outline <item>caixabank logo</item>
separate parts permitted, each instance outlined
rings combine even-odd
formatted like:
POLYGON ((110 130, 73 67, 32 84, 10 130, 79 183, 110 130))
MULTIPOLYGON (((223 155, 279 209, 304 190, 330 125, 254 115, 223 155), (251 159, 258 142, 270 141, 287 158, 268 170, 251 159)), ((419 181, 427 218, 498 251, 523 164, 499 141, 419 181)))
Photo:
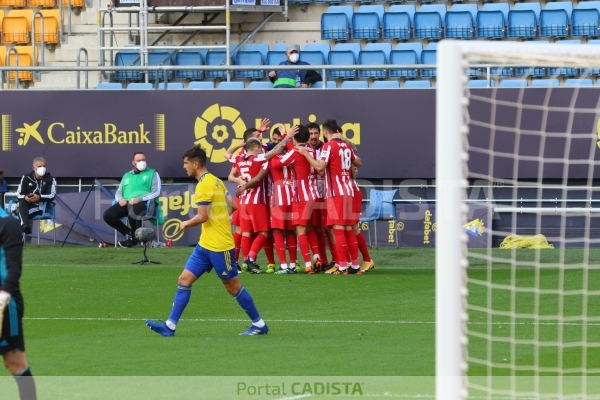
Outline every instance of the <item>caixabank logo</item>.
MULTIPOLYGON (((216 104, 210 105, 200 116, 196 118, 194 127, 195 139, 194 143, 202 146, 207 153, 207 155, 212 163, 221 163, 227 161, 225 157, 226 150, 242 141, 245 130, 250 127, 259 127, 263 116, 254 116, 254 125, 247 126, 242 118, 242 114, 238 109, 224 105, 216 104)), ((341 127, 347 138, 355 145, 360 145, 360 139, 361 133, 360 128, 361 124, 356 122, 346 122, 341 127)), ((271 126, 271 131, 281 124, 285 126, 286 132, 293 126, 308 123, 294 116, 291 122, 282 122, 272 121, 271 126)), ((307 119, 309 123, 317 122, 317 116, 314 114, 310 114, 307 119)), ((269 141, 269 138, 263 138, 263 141, 269 141)))
POLYGON ((12 115, 4 114, 1 119, 2 125, 1 131, 2 135, 2 151, 13 151, 15 146, 24 147, 34 143, 46 145, 116 145, 132 144, 141 145, 154 145, 155 151, 165 151, 165 119, 164 114, 155 114, 153 126, 143 123, 131 122, 124 126, 109 122, 102 123, 97 126, 82 127, 78 120, 73 122, 54 121, 42 124, 42 120, 38 120, 31 123, 23 121, 14 127, 12 115))

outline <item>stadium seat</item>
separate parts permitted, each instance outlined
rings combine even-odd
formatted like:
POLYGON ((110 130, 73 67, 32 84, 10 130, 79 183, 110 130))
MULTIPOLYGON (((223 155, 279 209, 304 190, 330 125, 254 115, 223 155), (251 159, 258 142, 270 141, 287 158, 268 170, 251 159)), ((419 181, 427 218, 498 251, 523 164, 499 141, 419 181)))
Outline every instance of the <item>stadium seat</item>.
POLYGON ((538 23, 541 10, 541 4, 536 2, 532 2, 530 3, 515 3, 513 9, 509 11, 508 18, 508 36, 512 38, 534 39, 538 34, 538 23))
POLYGON ((439 40, 442 36, 446 11, 446 4, 425 4, 420 7, 419 11, 415 13, 414 20, 414 35, 415 39, 439 40))
POLYGON ((365 89, 369 88, 369 85, 367 81, 343 81, 341 85, 342 90, 343 89, 365 89))
MULTIPOLYGON (((166 90, 179 90, 184 89, 184 87, 183 83, 177 82, 167 82, 166 90)), ((165 84, 164 82, 160 82, 158 86, 158 89, 165 89, 165 84)))
POLYGON ((445 38, 466 39, 472 39, 474 36, 474 27, 477 16, 478 9, 476 4, 454 4, 446 15, 445 25, 446 31, 445 38))
POLYGON ((490 71, 491 75, 495 77, 513 77, 514 75, 514 69, 512 68, 491 68, 490 71))
POLYGON ((509 7, 508 3, 486 3, 477 15, 477 37, 481 39, 483 38, 500 39, 504 38, 508 19, 509 7))
POLYGON ((32 7, 53 8, 57 6, 57 4, 56 0, 27 0, 27 7, 32 7))
POLYGON ((327 64, 327 62, 324 55, 320 50, 314 51, 308 51, 304 50, 300 52, 300 61, 303 61, 308 63, 311 65, 323 65, 327 64))
MULTIPOLYGON (((18 66, 30 66, 34 65, 33 62, 32 46, 14 46, 13 48, 15 49, 18 55, 18 66)), ((33 74, 28 71, 20 71, 18 74, 20 81, 33 81, 33 74)), ((16 57, 13 50, 8 55, 8 61, 7 66, 17 66, 16 57)), ((15 80, 16 75, 14 71, 10 71, 10 80, 15 80)), ((39 57, 39 53, 36 52, 37 57, 39 57)), ((38 64, 36 59, 36 65, 38 64)))
MULTIPOLYGON (((428 49, 423 51, 421 57, 421 64, 428 65, 436 65, 437 61, 437 49, 428 49)), ((436 69, 421 69, 421 76, 424 78, 431 78, 436 76, 436 69)))
MULTIPOLYGON (((84 1, 86 0, 70 0, 71 6, 73 8, 82 8, 85 6, 84 1)), ((67 9, 69 2, 69 0, 62 0, 63 6, 63 8, 67 9)))
MULTIPOLYGON (((393 50, 390 55, 390 64, 400 65, 404 65, 419 64, 419 57, 414 50, 393 50)), ((391 78, 402 78, 413 79, 418 77, 418 73, 417 69, 390 69, 389 73, 391 78)))
MULTIPOLYGON (((237 52, 235 56, 236 60, 235 64, 242 66, 248 66, 265 65, 265 59, 264 59, 261 51, 255 50, 248 51, 244 50, 237 52)), ((265 74, 265 70, 241 70, 235 72, 237 79, 247 79, 260 80, 264 78, 265 74)))
POLYGON ((244 82, 238 82, 240 81, 231 82, 223 81, 221 82, 220 82, 217 88, 218 89, 228 89, 226 90, 233 89, 245 89, 245 85, 244 82))
MULTIPOLYGON (((488 84, 487 80, 469 80, 468 84, 467 85, 468 88, 488 88, 488 84)), ((490 83, 491 87, 495 87, 495 81, 491 79, 490 83)))
MULTIPOLYGON (((162 65, 169 66, 173 64, 173 57, 167 59, 171 52, 169 51, 153 50, 148 53, 148 66, 158 66, 162 65)), ((148 71, 148 79, 151 81, 155 81, 158 77, 158 80, 165 80, 165 76, 167 80, 173 79, 173 71, 148 71)))
POLYGON ((241 50, 241 51, 248 52, 252 52, 256 51, 260 53, 262 57, 263 61, 263 64, 267 59, 267 55, 270 49, 268 44, 260 43, 255 43, 251 44, 245 44, 241 50))
POLYGON ((403 88, 409 89, 410 88, 431 88, 432 86, 431 82, 430 81, 416 80, 410 80, 405 82, 403 88))
POLYGON ((0 66, 5 66, 6 64, 7 46, 0 46, 0 66))
POLYGON ((564 86, 567 87, 572 87, 589 86, 593 86, 593 82, 592 79, 567 79, 564 86))
POLYGON ((189 89, 214 89, 215 85, 213 81, 208 81, 210 82, 205 81, 203 82, 193 81, 189 83, 188 88, 189 89))
POLYGON ((283 52, 285 53, 287 46, 287 44, 285 43, 278 43, 274 44, 272 49, 270 50, 272 51, 283 52))
POLYGON ((126 89, 129 90, 152 90, 154 87, 152 83, 129 83, 126 89))
MULTIPOLYGON (((361 48, 360 44, 356 43, 338 43, 329 54, 328 65, 354 65, 358 63, 359 55, 361 48)), ((330 70, 328 74, 328 79, 354 79, 356 76, 356 70, 330 70)))
POLYGON ((377 80, 379 81, 374 81, 372 85, 372 88, 381 89, 389 89, 400 88, 400 82, 396 80, 392 81, 384 80, 377 80))
POLYGON ((325 13, 321 14, 321 40, 328 40, 345 41, 351 38, 352 18, 354 11, 353 6, 330 6, 325 13))
MULTIPOLYGON (((579 69, 570 67, 568 68, 549 68, 549 76, 576 77, 579 73, 579 69)), ((564 40, 556 41, 555 44, 560 45, 581 45, 581 40, 577 39, 572 40, 564 40)))
POLYGON ((557 79, 539 79, 537 80, 532 81, 531 86, 532 87, 559 87, 561 82, 557 79))
POLYGON ((250 89, 272 89, 273 87, 273 83, 266 81, 251 81, 248 87, 250 89))
MULTIPOLYGON (((317 82, 316 82, 311 85, 310 88, 317 89, 322 89, 323 87, 323 82, 321 81, 317 82)), ((327 81, 326 86, 326 88, 337 88, 337 83, 334 81, 327 81)))
POLYGON ((600 1, 583 1, 578 3, 577 8, 572 11, 572 36, 577 37, 598 37, 600 33, 600 1))
POLYGON ((320 51, 323 55, 325 63, 326 62, 327 62, 329 54, 331 50, 331 46, 329 44, 323 43, 309 43, 304 46, 304 48, 301 52, 301 54, 306 51, 311 52, 320 51))
POLYGON ((119 90, 123 89, 123 87, 122 83, 118 82, 102 82, 97 85, 96 89, 101 90, 119 90))
MULTIPOLYGON (((207 53, 206 58, 206 65, 224 65, 226 58, 226 50, 212 50, 207 53)), ((211 79, 226 79, 227 74, 226 70, 214 70, 212 71, 206 71, 206 78, 211 79)), ((232 61, 231 64, 235 64, 232 61)))
POLYGON ((2 41, 4 44, 13 43, 25 44, 30 42, 31 24, 33 14, 33 10, 12 10, 2 19, 2 41))
MULTIPOLYGON (((200 52, 192 51, 183 51, 177 53, 174 58, 174 64, 181 66, 197 66, 204 65, 204 60, 202 55, 200 52)), ((177 79, 203 80, 204 76, 204 72, 199 70, 179 70, 174 72, 177 79)))
MULTIPOLYGON (((396 46, 395 50, 413 50, 416 54, 419 61, 421 58, 421 54, 423 50, 423 46, 422 43, 418 42, 409 42, 405 43, 398 43, 396 46)), ((436 43, 430 43, 429 46, 431 46, 435 47, 436 43)))
POLYGON ((414 5, 391 5, 387 13, 384 13, 383 20, 383 39, 409 40, 412 35, 412 23, 416 9, 414 5))
POLYGON ((545 37, 564 38, 569 36, 570 23, 573 9, 573 2, 560 1, 558 2, 550 2, 546 3, 545 9, 540 12, 540 36, 545 37))
POLYGON ((286 53, 285 50, 283 51, 270 51, 267 55, 267 65, 278 65, 282 62, 286 61, 287 59, 286 53))
MULTIPOLYGON (((43 35, 44 40, 44 44, 56 44, 60 42, 59 33, 59 27, 60 19, 59 10, 39 10, 43 17, 44 32, 43 35)), ((41 43, 41 18, 38 16, 36 16, 35 21, 35 43, 41 43)))
MULTIPOLYGON (((359 53, 359 65, 379 65, 388 64, 392 48, 391 44, 387 43, 367 43, 364 50, 359 53)), ((387 75, 387 70, 359 70, 359 77, 362 78, 384 79, 387 75)))
MULTIPOLYGON (((584 76, 596 76, 600 75, 600 68, 593 68, 591 69, 581 69, 581 75, 584 76)), ((592 39, 587 41, 587 45, 600 45, 600 39, 592 39)))
POLYGON ((352 17, 352 38, 355 40, 377 41, 381 36, 382 24, 384 12, 384 5, 361 5, 352 17))
MULTIPOLYGON (((140 53, 137 51, 124 50, 126 51, 117 52, 115 56, 115 66, 140 66, 140 53)), ((115 80, 141 80, 143 74, 139 71, 121 71, 117 70, 115 73, 115 80)))
POLYGON ((508 88, 523 87, 528 87, 527 80, 523 79, 504 79, 506 80, 501 80, 499 86, 501 88, 508 88))

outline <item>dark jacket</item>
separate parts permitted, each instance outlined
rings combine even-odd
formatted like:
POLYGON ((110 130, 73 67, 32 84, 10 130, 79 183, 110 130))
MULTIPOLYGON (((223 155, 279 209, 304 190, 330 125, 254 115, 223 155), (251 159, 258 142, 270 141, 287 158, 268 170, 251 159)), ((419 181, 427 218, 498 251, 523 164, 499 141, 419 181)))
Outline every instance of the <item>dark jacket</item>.
MULTIPOLYGON (((306 84, 310 86, 311 84, 322 80, 321 75, 314 70, 278 70, 275 77, 269 77, 270 81, 274 83, 280 78, 286 78, 291 79, 295 81, 296 76, 300 77, 300 82, 306 84)), ((287 60, 280 63, 279 65, 311 65, 306 62, 300 61, 294 64, 287 60)), ((275 88, 293 88, 297 86, 295 86, 284 84, 278 84, 275 88)))
POLYGON ((40 202, 52 202, 56 194, 56 183, 54 178, 47 172, 40 180, 36 179, 34 170, 23 176, 17 190, 17 198, 22 199, 31 193, 40 195, 40 202))
POLYGON ((21 275, 23 242, 22 230, 17 221, 12 215, 9 215, 0 207, 0 264, 6 265, 6 269, 0 276, 0 290, 8 292, 13 296, 19 291, 19 280, 21 275))

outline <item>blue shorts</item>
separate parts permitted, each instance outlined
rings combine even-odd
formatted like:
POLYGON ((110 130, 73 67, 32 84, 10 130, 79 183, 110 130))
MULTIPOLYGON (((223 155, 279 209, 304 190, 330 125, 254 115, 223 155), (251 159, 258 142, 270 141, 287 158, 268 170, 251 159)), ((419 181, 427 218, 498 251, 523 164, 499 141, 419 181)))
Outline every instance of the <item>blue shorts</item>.
POLYGON ((184 268, 192 273, 198 278, 206 272, 210 272, 214 268, 218 277, 223 280, 229 279, 238 276, 237 262, 234 258, 234 249, 220 252, 212 251, 206 249, 197 244, 193 252, 190 256, 184 268))

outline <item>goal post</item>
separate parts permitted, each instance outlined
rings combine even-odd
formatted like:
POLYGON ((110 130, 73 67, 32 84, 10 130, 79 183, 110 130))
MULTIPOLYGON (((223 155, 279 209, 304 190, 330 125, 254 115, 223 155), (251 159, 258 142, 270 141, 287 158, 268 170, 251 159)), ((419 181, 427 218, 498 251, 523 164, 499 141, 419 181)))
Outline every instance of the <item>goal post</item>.
MULTIPOLYGON (((595 172, 599 179, 600 157, 596 156, 596 147, 600 147, 600 131, 596 130, 600 113, 600 87, 597 96, 582 88, 493 88, 468 90, 468 70, 478 63, 510 68, 543 68, 558 75, 561 68, 575 68, 581 74, 600 67, 600 46, 450 40, 440 42, 437 52, 436 121, 436 203, 435 296, 436 398, 454 400, 469 398, 469 389, 476 387, 487 399, 498 396, 566 398, 570 389, 575 397, 600 398, 600 390, 591 394, 588 375, 600 375, 600 314, 600 284, 594 284, 600 265, 591 263, 588 252, 591 247, 600 247, 600 238, 587 236, 599 215, 595 213, 593 200, 600 197, 599 191, 592 188, 595 172), (468 191, 470 178, 504 182, 508 200, 501 204, 510 224, 501 228, 486 226, 490 236, 486 249, 473 251, 468 248, 469 237, 464 228, 469 210, 468 191), (524 262, 514 249, 498 255, 497 238, 522 233, 517 200, 525 181, 533 199, 523 207, 529 207, 531 229, 544 233, 546 202, 543 197, 553 190, 556 195, 554 228, 545 235, 557 246, 549 262, 538 251, 524 262), (469 377, 469 369, 474 365, 491 376, 498 370, 508 377, 506 386, 493 387, 493 380, 488 376, 478 380, 469 377), (539 377, 546 374, 560 377, 555 392, 550 392, 539 377), (566 249, 570 246, 583 248, 581 260, 571 262, 566 249), (481 262, 481 273, 471 278, 469 261, 474 258, 481 262), (522 375, 532 376, 532 385, 521 385, 516 378, 522 375), (491 131, 487 145, 472 135, 491 131), (577 377, 577 384, 567 389, 563 377, 577 377), (581 230, 571 233, 573 218, 580 218, 581 230), (479 354, 470 356, 472 341, 478 341, 479 354), (470 171, 474 157, 485 167, 470 171), (578 195, 583 201, 576 208, 570 199, 578 195), (472 103, 478 103, 478 115, 470 115, 472 103), (472 314, 477 315, 479 328, 475 328, 472 314), (489 120, 481 121, 482 114, 489 114, 489 120), (507 89, 516 94, 508 100, 507 89), (555 97, 553 90, 564 90, 555 97), (530 276, 521 278, 526 269, 530 276), (581 185, 571 185, 573 178, 581 185), (548 305, 557 302, 556 310, 548 305), (506 270, 499 275, 496 268, 506 270), (564 143, 563 149, 555 143, 564 143)), ((494 213, 494 200, 485 205, 494 213)))

